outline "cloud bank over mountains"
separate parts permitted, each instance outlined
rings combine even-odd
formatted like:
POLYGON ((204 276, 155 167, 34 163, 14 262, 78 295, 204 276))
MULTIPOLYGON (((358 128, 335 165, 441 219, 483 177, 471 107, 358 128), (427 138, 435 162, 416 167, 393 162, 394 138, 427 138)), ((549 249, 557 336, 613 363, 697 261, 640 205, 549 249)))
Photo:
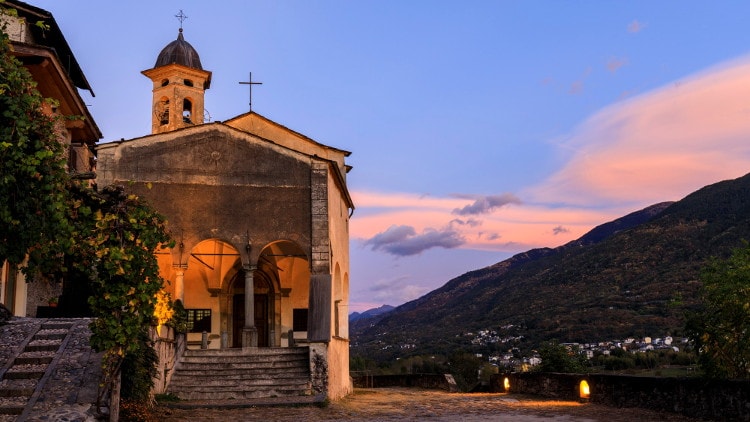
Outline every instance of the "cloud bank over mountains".
MULTIPOLYGON (((351 221, 351 235, 373 250, 401 257, 416 255, 433 248, 465 248, 511 252, 519 252, 533 247, 556 246, 579 237, 594 226, 657 202, 680 199, 689 193, 711 183, 741 176, 750 171, 750 57, 743 57, 610 106, 589 117, 561 141, 553 144, 567 159, 563 166, 542 182, 511 193, 493 193, 482 195, 464 193, 441 197, 400 192, 352 192, 359 211, 351 221)), ((632 28, 642 28, 642 24, 634 24, 632 28)))

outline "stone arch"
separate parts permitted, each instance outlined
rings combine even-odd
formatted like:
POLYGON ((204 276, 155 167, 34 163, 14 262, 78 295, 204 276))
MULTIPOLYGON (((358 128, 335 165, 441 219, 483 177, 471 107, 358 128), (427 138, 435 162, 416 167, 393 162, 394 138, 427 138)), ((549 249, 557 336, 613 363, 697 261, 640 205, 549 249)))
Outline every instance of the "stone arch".
POLYGON ((193 124, 193 103, 194 105, 193 98, 187 97, 182 100, 182 109, 181 114, 183 123, 188 123, 193 124))
MULTIPOLYGON (((208 332, 210 341, 209 348, 219 348, 221 333, 226 330, 226 319, 227 309, 225 287, 242 269, 239 251, 229 242, 216 238, 208 238, 200 241, 188 248, 183 244, 183 262, 174 271, 182 273, 183 295, 183 303, 188 313, 188 324, 190 328, 191 315, 198 315, 205 322, 200 328, 208 332)), ((195 344, 200 342, 201 332, 188 332, 188 344, 195 344)), ((179 288, 179 278, 176 284, 175 291, 179 288)))
POLYGON ((223 302, 225 310, 222 314, 222 330, 227 332, 228 347, 242 347, 243 335, 246 320, 245 315, 246 275, 248 271, 252 271, 254 288, 253 293, 253 310, 255 314, 253 320, 257 335, 258 347, 269 347, 278 345, 275 334, 278 323, 274 317, 275 313, 275 304, 274 299, 278 290, 277 284, 268 275, 257 269, 243 267, 226 284, 226 292, 221 296, 225 298, 223 302))
POLYGON ((218 294, 226 283, 231 280, 241 267, 239 251, 229 242, 215 238, 200 241, 190 249, 189 255, 187 258, 187 267, 186 276, 189 271, 193 275, 197 275, 208 293, 218 294))
POLYGON ((154 113, 160 125, 165 125, 169 124, 170 120, 170 101, 168 97, 163 96, 154 104, 154 113))
POLYGON ((274 283, 275 290, 271 301, 272 305, 273 332, 274 344, 282 346, 286 346, 293 343, 289 337, 291 331, 295 331, 294 337, 298 339, 306 338, 306 329, 300 329, 294 330, 295 318, 305 318, 309 303, 310 275, 310 259, 298 243, 288 240, 278 240, 269 243, 260 249, 257 260, 257 273, 259 277, 266 277, 274 283))
POLYGON ((267 244, 261 249, 257 259, 257 267, 278 283, 279 288, 290 288, 294 287, 290 283, 301 278, 306 278, 309 282, 309 260, 302 247, 295 242, 287 240, 278 240, 267 244))

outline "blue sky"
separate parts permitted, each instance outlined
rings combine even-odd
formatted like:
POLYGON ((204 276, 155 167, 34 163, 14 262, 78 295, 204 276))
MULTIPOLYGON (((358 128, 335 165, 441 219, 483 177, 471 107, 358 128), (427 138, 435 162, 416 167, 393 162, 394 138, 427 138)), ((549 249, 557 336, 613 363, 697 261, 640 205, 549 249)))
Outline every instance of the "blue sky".
POLYGON ((175 16, 181 8, 187 16, 183 35, 199 52, 204 68, 214 72, 205 105, 213 120, 225 120, 247 111, 248 90, 239 84, 250 73, 264 85, 253 88, 253 110, 325 144, 351 151, 349 185, 357 207, 351 222, 350 312, 387 304, 398 305, 433 290, 454 277, 534 247, 557 246, 578 237, 596 225, 660 201, 677 200, 700 187, 750 172, 750 34, 747 30, 750 3, 743 1, 702 2, 692 1, 367 1, 189 1, 127 2, 39 0, 31 3, 53 12, 97 96, 82 93, 104 135, 103 142, 140 136, 150 131, 150 81, 139 72, 152 67, 160 49, 176 38, 179 24, 175 16))

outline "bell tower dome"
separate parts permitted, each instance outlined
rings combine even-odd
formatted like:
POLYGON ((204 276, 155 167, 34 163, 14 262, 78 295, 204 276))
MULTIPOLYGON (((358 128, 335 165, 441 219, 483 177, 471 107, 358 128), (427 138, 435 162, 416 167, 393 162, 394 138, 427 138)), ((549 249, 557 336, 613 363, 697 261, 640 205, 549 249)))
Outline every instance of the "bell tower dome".
POLYGON ((203 70, 198 53, 188 42, 184 40, 182 27, 180 28, 177 39, 168 44, 158 55, 154 68, 142 71, 145 76, 152 80, 153 84, 152 115, 152 134, 167 132, 181 128, 204 123, 204 91, 210 87, 211 77, 211 72, 203 70))

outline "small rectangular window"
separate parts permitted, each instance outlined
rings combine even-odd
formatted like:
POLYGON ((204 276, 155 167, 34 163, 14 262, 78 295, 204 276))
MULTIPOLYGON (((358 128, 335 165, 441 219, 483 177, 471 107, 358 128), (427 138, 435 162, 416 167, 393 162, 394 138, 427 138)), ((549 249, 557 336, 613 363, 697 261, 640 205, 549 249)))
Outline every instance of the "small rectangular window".
POLYGON ((187 315, 187 326, 188 332, 193 333, 199 333, 204 331, 209 332, 211 331, 211 309, 186 309, 187 315))
POLYGON ((296 332, 306 332, 308 324, 308 308, 300 308, 298 309, 293 309, 293 330, 296 332))

